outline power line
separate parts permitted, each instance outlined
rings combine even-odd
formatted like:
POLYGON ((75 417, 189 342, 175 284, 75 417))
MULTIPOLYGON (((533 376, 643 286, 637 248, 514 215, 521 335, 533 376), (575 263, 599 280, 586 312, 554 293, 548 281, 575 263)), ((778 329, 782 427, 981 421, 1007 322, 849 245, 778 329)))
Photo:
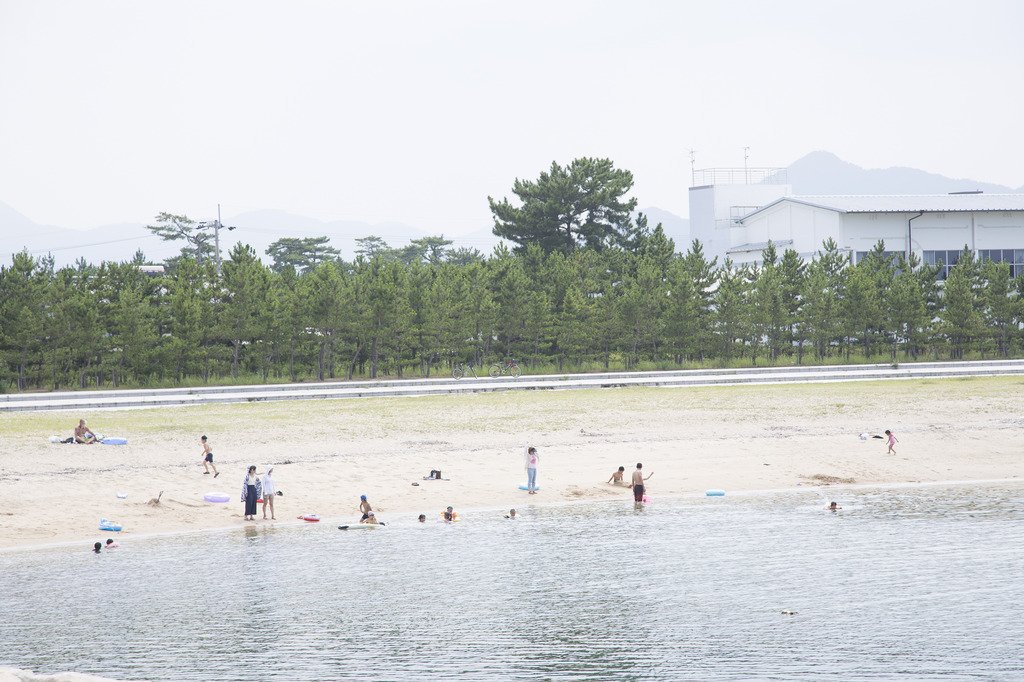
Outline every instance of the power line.
POLYGON ((157 236, 152 234, 147 235, 143 235, 99 242, 58 247, 39 249, 27 251, 30 255, 75 249, 79 249, 91 247, 144 239, 157 236))

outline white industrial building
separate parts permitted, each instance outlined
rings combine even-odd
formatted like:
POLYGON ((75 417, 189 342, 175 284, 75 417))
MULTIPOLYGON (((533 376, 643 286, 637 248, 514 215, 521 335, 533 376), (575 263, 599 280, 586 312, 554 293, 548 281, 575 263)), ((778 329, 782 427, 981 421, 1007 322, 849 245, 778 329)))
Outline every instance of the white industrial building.
POLYGON ((695 184, 689 191, 691 236, 702 241, 708 259, 717 256, 721 264, 727 257, 737 264, 757 262, 770 240, 779 250, 792 249, 809 261, 830 237, 857 262, 882 239, 887 252, 915 254, 926 263, 943 263, 947 266, 939 275, 944 278, 966 245, 978 258, 1010 263, 1013 276, 1024 274, 1024 194, 986 194, 974 192, 936 195, 848 196, 838 195, 794 196, 782 169, 713 169, 694 173, 695 184))

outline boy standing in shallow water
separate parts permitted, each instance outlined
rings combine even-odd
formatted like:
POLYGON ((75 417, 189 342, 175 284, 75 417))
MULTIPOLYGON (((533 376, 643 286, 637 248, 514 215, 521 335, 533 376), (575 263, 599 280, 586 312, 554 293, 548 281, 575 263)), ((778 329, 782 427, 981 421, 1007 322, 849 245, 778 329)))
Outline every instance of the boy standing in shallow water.
POLYGON ((895 443, 899 442, 893 433, 889 430, 885 430, 885 434, 888 438, 888 449, 887 454, 895 455, 896 453, 894 447, 895 443))
POLYGON ((634 494, 635 508, 641 508, 643 504, 643 498, 645 491, 645 481, 653 475, 653 471, 644 477, 642 469, 642 463, 637 463, 636 468, 632 475, 632 485, 634 494))

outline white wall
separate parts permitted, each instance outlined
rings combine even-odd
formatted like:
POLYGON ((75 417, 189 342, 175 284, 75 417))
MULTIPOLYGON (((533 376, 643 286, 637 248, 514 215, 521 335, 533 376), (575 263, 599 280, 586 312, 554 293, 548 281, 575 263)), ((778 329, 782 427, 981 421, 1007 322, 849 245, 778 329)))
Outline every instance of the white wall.
MULTIPOLYGON (((820 250, 824 241, 829 238, 834 239, 840 247, 847 246, 842 239, 840 214, 834 211, 794 202, 784 202, 744 221, 742 237, 730 246, 772 241, 777 244, 780 252, 790 248, 807 258, 820 250), (784 245, 780 242, 792 240, 792 244, 784 245)), ((760 261, 760 252, 754 252, 750 255, 735 252, 731 257, 736 263, 760 261)))
MULTIPOLYGON (((871 213, 867 214, 845 214, 841 216, 844 244, 854 252, 872 250, 879 240, 884 240, 886 251, 906 252, 907 239, 907 220, 918 214, 914 213, 871 213)), ((923 216, 912 223, 915 242, 919 239, 918 228, 923 216)))
POLYGON ((710 259, 717 256, 722 263, 729 247, 743 242, 746 229, 735 224, 733 207, 748 207, 741 212, 743 215, 782 197, 791 195, 792 191, 790 185, 710 185, 689 188, 690 236, 702 242, 706 256, 710 259))
POLYGON ((1006 212, 978 213, 974 214, 977 249, 1024 249, 1024 212, 1017 211, 1015 212, 1006 212))

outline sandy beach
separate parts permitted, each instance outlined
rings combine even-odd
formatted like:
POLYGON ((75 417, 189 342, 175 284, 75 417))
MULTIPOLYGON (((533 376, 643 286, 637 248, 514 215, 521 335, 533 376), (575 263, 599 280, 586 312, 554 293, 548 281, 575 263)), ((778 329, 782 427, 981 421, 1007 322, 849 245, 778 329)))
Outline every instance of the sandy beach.
POLYGON ((91 543, 111 535, 97 529, 101 516, 125 525, 119 541, 148 534, 244 526, 240 493, 245 466, 256 463, 261 473, 272 463, 282 496, 277 498, 276 523, 294 523, 301 513, 318 513, 331 522, 356 521, 359 494, 367 494, 384 521, 410 521, 420 512, 432 517, 450 503, 467 516, 492 510, 586 499, 632 500, 630 490, 605 483, 614 469, 643 461, 651 497, 697 495, 712 487, 734 492, 803 486, 1024 478, 1020 404, 1024 383, 1020 377, 676 389, 642 388, 200 406, 196 407, 80 413, 19 413, 0 416, 5 442, 0 458, 0 476, 7 493, 0 497, 0 546, 7 548, 63 542, 91 543), (49 435, 68 436, 80 416, 98 433, 129 438, 127 446, 50 444, 49 435), (525 482, 523 454, 528 444, 540 448, 539 494, 530 496, 516 487, 525 482), (203 475, 199 437, 208 434, 221 476, 203 475), (888 427, 898 436, 897 456, 887 455, 884 440, 858 438, 861 433, 881 434, 888 427), (204 503, 203 494, 214 491, 230 494, 231 503, 204 503), (422 481, 431 468, 441 469, 447 481, 422 481), (146 503, 164 491, 158 507, 146 503))

